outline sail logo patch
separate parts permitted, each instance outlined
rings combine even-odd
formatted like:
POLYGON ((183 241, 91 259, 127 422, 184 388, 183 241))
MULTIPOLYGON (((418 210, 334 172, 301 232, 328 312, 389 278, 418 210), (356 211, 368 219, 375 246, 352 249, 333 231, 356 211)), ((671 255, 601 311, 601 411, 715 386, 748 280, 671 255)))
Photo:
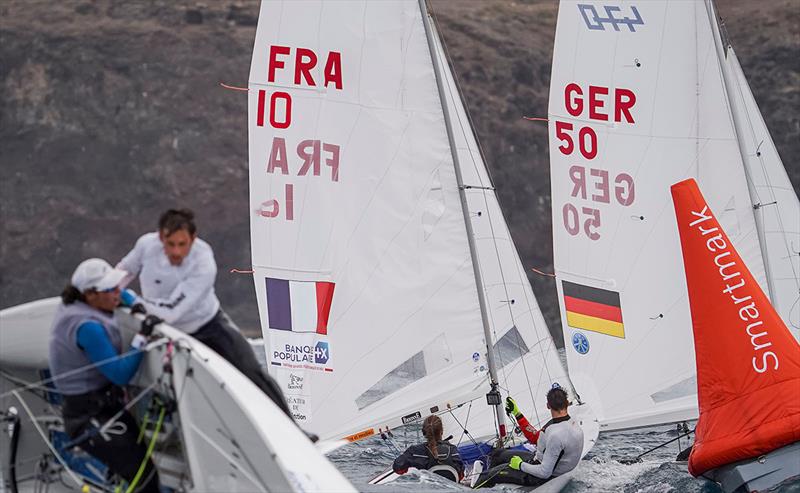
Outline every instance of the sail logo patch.
POLYGON ((575 332, 572 337, 572 344, 574 349, 580 354, 587 354, 589 350, 589 342, 587 337, 583 334, 579 332, 575 332))
POLYGON ((563 300, 566 313, 567 325, 573 328, 595 332, 615 337, 625 338, 624 329, 619 293, 607 290, 565 281, 562 281, 563 300))
POLYGON ((335 285, 331 282, 319 281, 294 281, 271 278, 265 278, 268 319, 268 325, 270 329, 282 330, 299 333, 312 333, 327 335, 329 317, 335 285))
MULTIPOLYGON (((333 368, 329 366, 332 358, 330 343, 326 341, 319 341, 302 344, 292 341, 286 342, 287 337, 276 337, 275 334, 287 334, 283 332, 275 331, 274 334, 270 334, 269 347, 274 348, 269 351, 269 361, 271 365, 291 370, 315 370, 327 372, 333 372, 333 368)), ((291 385, 299 386, 299 390, 302 390, 304 384, 308 383, 301 379, 294 378, 289 380, 285 388, 289 389, 291 385)), ((299 337, 292 334, 292 338, 299 337)))
POLYGON ((318 364, 324 364, 328 362, 329 356, 329 343, 325 341, 320 341, 315 345, 314 352, 314 362, 318 364))
POLYGON ((605 5, 601 7, 605 10, 605 18, 600 14, 595 6, 590 4, 577 4, 578 8, 585 23, 588 29, 606 31, 606 25, 610 25, 614 31, 620 32, 620 25, 627 26, 630 32, 636 32, 635 27, 636 26, 645 24, 640 15, 638 9, 634 6, 630 6, 631 17, 624 16, 616 17, 622 11, 621 7, 614 5, 605 5))

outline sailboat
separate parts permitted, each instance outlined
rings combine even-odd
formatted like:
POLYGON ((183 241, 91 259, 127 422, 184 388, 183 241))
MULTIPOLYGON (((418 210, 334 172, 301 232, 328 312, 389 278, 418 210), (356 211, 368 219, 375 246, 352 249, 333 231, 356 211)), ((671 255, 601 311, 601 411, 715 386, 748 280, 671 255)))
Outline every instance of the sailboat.
MULTIPOLYGON (((186 334, 163 323, 158 325, 136 377, 129 387, 133 412, 143 418, 143 430, 162 484, 175 490, 204 492, 211 491, 356 491, 353 487, 276 405, 239 371, 213 351, 186 334), (149 402, 162 402, 165 414, 155 407, 153 413, 147 414, 149 402)), ((106 474, 106 466, 72 445, 64 432, 59 407, 62 402, 49 377, 48 350, 51 323, 61 299, 56 297, 39 300, 0 311, 1 342, 0 347, 0 409, 8 434, 0 433, 0 445, 3 449, 2 475, 12 491, 34 491, 43 487, 55 491, 112 491, 116 485, 106 474)), ((126 347, 138 329, 141 317, 121 308, 116 314, 126 347)))
POLYGON ((697 388, 691 318, 678 233, 671 215, 670 185, 687 178, 695 178, 746 265, 797 339, 800 287, 800 206, 728 40, 723 38, 711 0, 626 2, 618 5, 601 1, 562 1, 559 7, 549 102, 550 147, 555 267, 570 378, 581 397, 594 405, 603 432, 697 419, 697 388))
MULTIPOLYGON (((268 367, 286 394, 296 419, 323 439, 352 442, 438 414, 445 422, 445 431, 473 444, 519 441, 506 422, 501 400, 511 394, 534 424, 543 425, 550 417, 544 397, 555 381, 567 389, 570 385, 511 238, 443 48, 423 0, 382 1, 306 2, 262 1, 249 82, 250 200, 252 259, 268 367)), ((597 436, 597 423, 589 405, 575 397, 571 413, 583 425, 587 453, 597 436)))
POLYGON ((689 178, 671 187, 681 242, 692 315, 698 378, 698 395, 700 414, 696 430, 696 437, 688 462, 689 472, 695 476, 702 475, 719 483, 726 493, 738 491, 766 491, 789 478, 800 477, 800 385, 800 346, 745 265, 704 199, 695 181, 689 178))

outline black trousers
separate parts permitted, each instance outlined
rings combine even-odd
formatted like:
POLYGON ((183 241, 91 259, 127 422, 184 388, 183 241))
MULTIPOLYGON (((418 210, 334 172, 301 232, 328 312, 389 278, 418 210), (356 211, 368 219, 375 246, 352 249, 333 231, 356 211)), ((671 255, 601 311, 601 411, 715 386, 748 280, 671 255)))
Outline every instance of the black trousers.
POLYGON ((136 475, 143 462, 145 463, 145 468, 137 483, 136 493, 159 493, 158 473, 150 459, 144 462, 147 445, 145 440, 137 444, 139 428, 133 416, 127 411, 120 416, 105 437, 97 433, 97 427, 91 423, 93 418, 101 427, 124 407, 121 388, 114 386, 110 386, 104 389, 76 396, 64 396, 63 414, 66 434, 73 440, 78 439, 77 445, 82 449, 108 466, 109 470, 123 478, 130 483, 136 475))
POLYGON ((191 335, 212 349, 234 366, 255 384, 269 397, 292 419, 292 416, 285 398, 278 384, 263 370, 256 357, 251 346, 230 318, 220 309, 215 316, 191 335))
POLYGON ((524 462, 533 463, 539 463, 534 460, 535 453, 517 450, 510 450, 500 449, 493 451, 490 455, 490 468, 486 471, 482 472, 476 484, 483 488, 491 487, 499 483, 516 484, 526 486, 538 486, 547 482, 547 479, 539 478, 526 473, 520 470, 511 469, 508 465, 511 458, 516 455, 521 457, 524 462))

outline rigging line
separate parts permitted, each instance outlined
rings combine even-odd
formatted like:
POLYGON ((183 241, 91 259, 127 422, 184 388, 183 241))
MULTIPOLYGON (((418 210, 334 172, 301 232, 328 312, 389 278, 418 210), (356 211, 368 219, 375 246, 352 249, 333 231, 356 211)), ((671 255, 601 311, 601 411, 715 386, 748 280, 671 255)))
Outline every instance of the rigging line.
POLYGON ((250 91, 249 90, 249 89, 245 87, 240 87, 226 84, 220 81, 219 84, 222 88, 230 90, 246 92, 250 91))
POLYGON ((469 415, 471 411, 472 401, 470 401, 470 406, 467 413, 467 418, 463 426, 458 419, 454 414, 452 409, 448 408, 446 412, 449 412, 451 416, 462 429, 462 435, 459 439, 459 443, 461 443, 461 440, 465 434, 466 434, 470 441, 477 447, 479 447, 479 444, 469 431, 467 430, 466 425, 468 422, 469 415))
MULTIPOLYGON (((743 112, 748 124, 750 135, 754 143, 757 139, 754 122, 758 123, 758 118, 752 118, 746 101, 746 91, 752 94, 749 90, 749 85, 746 90, 740 83, 740 79, 743 78, 746 84, 747 82, 734 51, 731 59, 739 69, 735 71, 735 84, 744 107, 743 112)), ((776 199, 774 191, 777 187, 773 186, 771 178, 767 170, 766 164, 760 149, 765 140, 762 138, 756 148, 756 156, 763 175, 767 190, 769 191, 772 198, 776 199)), ((780 232, 784 240, 784 244, 788 250, 786 230, 784 225, 780 207, 777 207, 775 216, 778 220, 780 232)), ((763 202, 759 196, 760 188, 754 181, 749 173, 745 173, 746 177, 748 181, 752 182, 759 202, 763 202)), ((794 272, 794 264, 789 262, 796 280, 800 277, 797 272, 794 272)), ((764 125, 767 135, 766 137, 771 139, 765 123, 764 125)), ((777 156, 778 161, 782 163, 779 156, 777 156)), ((746 167, 749 161, 748 159, 744 166, 746 167)), ((768 252, 763 253, 768 256, 768 252)))
MULTIPOLYGON (((478 136, 474 134, 475 125, 470 112, 469 106, 460 89, 460 81, 457 72, 453 68, 452 60, 445 40, 440 34, 442 31, 432 3, 430 3, 430 16, 436 28, 437 37, 439 40, 446 63, 449 70, 459 98, 453 101, 460 101, 465 114, 476 144, 478 148, 479 154, 483 162, 487 162, 484 151, 478 136)), ((490 170, 486 166, 486 171, 491 186, 494 187, 494 181, 490 170)))
POLYGON ((135 398, 131 400, 101 426, 97 429, 100 434, 105 433, 125 412, 129 410, 146 395, 160 382, 156 379, 138 394, 135 398))
MULTIPOLYGON (((57 380, 87 371, 93 368, 99 367, 111 362, 117 360, 131 356, 131 350, 125 353, 107 358, 91 364, 71 370, 62 374, 28 384, 17 389, 0 393, 0 399, 4 398, 16 392, 16 390, 27 391, 33 389, 39 388, 49 392, 55 389, 46 386, 46 384, 53 383, 57 380)), ((167 338, 162 338, 147 345, 143 348, 136 351, 146 352, 162 344, 167 338)))
MULTIPOLYGON (((473 167, 480 181, 481 174, 480 169, 484 169, 493 188, 494 186, 490 171, 486 165, 486 160, 481 148, 479 139, 473 130, 474 126, 470 116, 468 108, 459 89, 457 78, 448 58, 448 53, 445 42, 442 36, 438 35, 437 38, 441 47, 441 53, 444 57, 444 61, 450 71, 452 84, 447 84, 448 92, 455 108, 455 116, 466 141, 467 148, 469 151, 469 135, 471 134, 478 148, 482 163, 478 164, 472 152, 469 152, 473 167), (467 125, 466 129, 458 110, 459 102, 467 118, 467 125), (455 86, 455 92, 452 87, 455 86)), ((491 218, 491 208, 485 191, 482 196, 487 212, 488 220, 492 241, 506 299, 511 299, 506 281, 505 274, 493 222, 491 218)), ((517 350, 521 359, 523 355, 520 342, 520 333, 510 302, 507 309, 513 326, 516 330, 515 335, 517 350)), ((506 383, 508 383, 508 375, 502 354, 498 354, 501 364, 500 368, 506 383)), ((530 379, 523 359, 523 368, 531 399, 535 403, 535 399, 530 388, 530 379)), ((497 335, 497 324, 492 320, 492 330, 496 341, 501 340, 497 335)), ((502 220, 504 219, 497 194, 493 194, 502 220)), ((478 254, 478 263, 479 269, 483 274, 483 265, 478 254)), ((441 30, 434 15, 431 15, 437 28, 439 34, 441 30)), ((538 339, 538 331, 532 316, 531 321, 538 339)), ((483 296, 489 294, 485 288, 483 296)), ((490 315, 493 320, 493 315, 490 309, 490 315)), ((510 231, 506 231, 510 239, 510 231)), ((488 345, 492 341, 486 341, 488 345)))
POLYGON ((35 416, 25 401, 20 395, 17 390, 12 390, 11 393, 16 397, 23 407, 31 420, 31 422, 51 452, 70 475, 71 479, 75 482, 76 486, 81 486, 85 483, 79 479, 75 472, 70 469, 65 461, 50 442, 41 428, 35 416))
MULTIPOLYGON (((469 418, 471 411, 472 405, 472 401, 469 401, 469 405, 465 419, 465 424, 466 426, 469 422, 469 418)), ((458 446, 461 442, 466 432, 466 427, 462 427, 462 433, 456 445, 458 446)), ((451 413, 452 415, 452 410, 451 413)))
POLYGON ((543 276, 551 277, 555 278, 557 276, 553 273, 550 273, 544 272, 534 267, 531 267, 530 270, 534 272, 543 276))
MULTIPOLYGON (((16 377, 12 375, 1 369, 0 370, 0 376, 6 379, 10 382, 15 385, 21 390, 29 392, 33 395, 45 401, 50 406, 51 410, 53 407, 50 403, 47 398, 47 391, 43 392, 39 392, 35 387, 26 388, 26 386, 31 385, 31 382, 26 381, 16 377)), ((54 390, 56 389, 51 389, 44 387, 49 390, 54 390)))

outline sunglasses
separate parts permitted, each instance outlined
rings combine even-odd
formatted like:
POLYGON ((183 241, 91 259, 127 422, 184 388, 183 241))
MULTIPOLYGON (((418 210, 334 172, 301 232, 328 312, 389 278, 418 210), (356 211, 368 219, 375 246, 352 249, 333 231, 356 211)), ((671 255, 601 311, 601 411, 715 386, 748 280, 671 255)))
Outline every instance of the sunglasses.
POLYGON ((117 290, 118 288, 119 287, 115 286, 114 287, 103 290, 101 290, 95 289, 96 292, 103 293, 111 293, 117 290))

